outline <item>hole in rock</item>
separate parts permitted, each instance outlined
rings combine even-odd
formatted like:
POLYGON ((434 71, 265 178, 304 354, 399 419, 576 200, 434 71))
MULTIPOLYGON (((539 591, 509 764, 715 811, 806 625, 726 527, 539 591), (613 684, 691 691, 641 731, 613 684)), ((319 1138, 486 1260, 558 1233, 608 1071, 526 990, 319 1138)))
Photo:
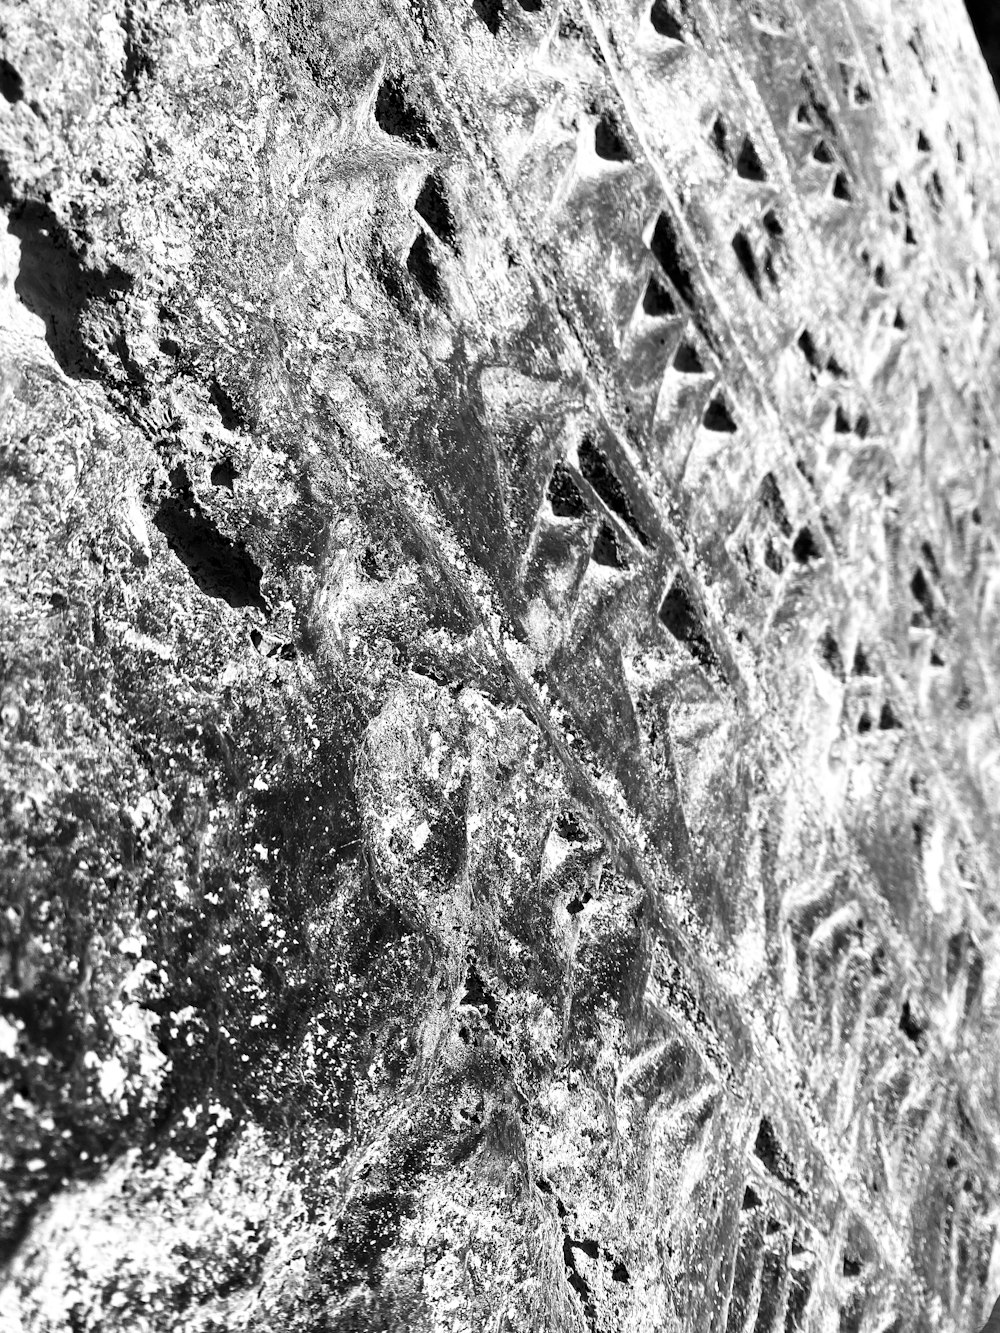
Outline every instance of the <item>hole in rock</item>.
POLYGON ((803 330, 798 340, 798 346, 812 369, 818 372, 824 369, 823 360, 820 356, 813 338, 808 330, 803 330))
POLYGON ((845 678, 844 664, 837 641, 831 629, 827 628, 820 642, 820 649, 823 660, 830 671, 841 680, 845 678))
POLYGON ((770 209, 763 214, 762 223, 768 235, 775 239, 781 239, 784 235, 784 228, 778 216, 774 211, 770 209))
POLYGON ((268 608, 260 590, 262 572, 241 543, 224 536, 209 517, 201 511, 183 466, 170 473, 173 493, 161 503, 154 519, 155 526, 163 533, 171 550, 185 566, 199 589, 207 595, 223 600, 235 608, 254 606, 266 612, 268 608))
POLYGON ((213 465, 210 475, 210 481, 213 486, 228 490, 231 494, 234 489, 233 483, 240 475, 229 459, 222 459, 213 465))
POLYGON ((724 398, 720 393, 709 404, 704 415, 702 424, 706 430, 721 433, 734 433, 738 428, 724 398))
POLYGON ((0 59, 0 95, 9 103, 13 104, 23 99, 24 93, 23 79, 13 65, 6 59, 0 59))
POLYGON ((751 137, 745 136, 736 163, 736 171, 741 178, 761 183, 767 179, 766 172, 751 137))
POLYGON ((650 22, 655 31, 661 36, 677 41, 683 41, 683 32, 669 5, 663 0, 654 0, 650 10, 650 22))
POLYGON ((686 341, 681 343, 674 358, 673 365, 675 370, 682 374, 696 375, 704 373, 704 367, 695 345, 686 341))
POLYGON ((374 114, 376 122, 385 134, 401 138, 413 144, 433 149, 437 147, 437 142, 424 115, 409 102, 400 84, 391 79, 385 79, 377 92, 374 114))
POLYGON ((547 494, 551 508, 557 517, 575 519, 584 516, 587 512, 587 506, 572 474, 563 463, 557 463, 550 478, 547 494))
POLYGON ((684 256, 674 223, 667 213, 661 212, 658 216, 650 242, 650 249, 653 255, 679 294, 690 306, 695 302, 694 287, 689 266, 684 256))
POLYGON ((592 557, 595 563, 609 568, 620 569, 626 569, 627 565, 622 554, 617 534, 612 526, 606 522, 602 522, 594 542, 592 557))
POLYGON ((88 311, 103 304, 113 305, 120 295, 133 289, 133 277, 114 264, 104 271, 90 267, 84 253, 73 236, 48 205, 36 199, 18 198, 2 156, 0 156, 0 206, 7 211, 7 231, 20 242, 20 262, 13 286, 16 297, 45 323, 45 339, 61 369, 74 378, 95 378, 102 368, 93 348, 84 337, 88 311))
POLYGON ((221 422, 225 429, 235 432, 246 429, 247 423, 245 415, 236 404, 231 396, 216 379, 212 379, 209 390, 210 400, 218 412, 221 422))
POLYGON ((759 298, 761 294, 760 277, 752 247, 748 238, 741 229, 732 238, 732 247, 743 272, 759 298))
POLYGON ((651 274, 644 292, 642 304, 644 314, 651 318, 665 318, 676 314, 676 306, 668 289, 659 282, 654 275, 651 274))
POLYGON ((888 701, 883 703, 880 713, 878 726, 880 730, 886 731, 891 730, 902 729, 902 723, 900 722, 888 701))
POLYGON ((792 547, 792 555, 798 563, 805 564, 821 559, 822 553, 809 527, 802 527, 797 535, 792 547))
POLYGON ((773 1126, 767 1117, 762 1117, 754 1146, 754 1152, 769 1173, 786 1185, 798 1191, 799 1187, 792 1171, 789 1157, 780 1143, 773 1126))
POLYGON ((427 237, 423 232, 419 232, 410 249, 406 263, 406 268, 428 300, 439 305, 443 303, 444 297, 439 272, 433 258, 427 237))
POLYGON ((713 145, 723 160, 729 163, 729 151, 727 127, 723 118, 719 115, 713 123, 711 134, 713 145))
POLYGON ((499 0, 473 0, 473 12, 487 28, 492 35, 498 35, 503 10, 499 0))
POLYGON ((604 112, 596 124, 594 135, 595 153, 603 160, 621 162, 631 160, 631 154, 622 136, 618 125, 610 113, 604 112))
POLYGON ((626 523, 644 545, 649 545, 649 539, 636 522, 631 506, 621 482, 603 453, 589 436, 585 436, 579 446, 578 453, 581 473, 608 507, 626 523))
POLYGON ((455 223, 442 182, 436 173, 427 177, 415 201, 415 210, 424 220, 439 239, 449 245, 453 245, 455 238, 455 223))
POLYGON ((467 973, 463 992, 460 1003, 486 1011, 487 1018, 491 1017, 495 1007, 495 1003, 484 983, 482 978, 475 964, 470 964, 467 973))
POLYGON ((674 639, 681 644, 708 670, 717 669, 717 659, 706 637, 700 618, 685 584, 681 578, 677 576, 665 596, 659 610, 659 619, 674 639))

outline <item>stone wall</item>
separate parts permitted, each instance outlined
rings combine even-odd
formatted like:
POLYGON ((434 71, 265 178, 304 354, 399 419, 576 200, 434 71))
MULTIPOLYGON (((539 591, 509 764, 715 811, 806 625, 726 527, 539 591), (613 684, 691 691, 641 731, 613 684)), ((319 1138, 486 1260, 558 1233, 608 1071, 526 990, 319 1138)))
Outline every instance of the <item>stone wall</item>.
POLYGON ((0 709, 0 1163, 1 1327, 41 1333, 408 1330, 759 1333, 974 1331, 1000 1288, 997 917, 1000 574, 995 474, 1000 106, 959 0, 353 0, 0 0, 0 709))

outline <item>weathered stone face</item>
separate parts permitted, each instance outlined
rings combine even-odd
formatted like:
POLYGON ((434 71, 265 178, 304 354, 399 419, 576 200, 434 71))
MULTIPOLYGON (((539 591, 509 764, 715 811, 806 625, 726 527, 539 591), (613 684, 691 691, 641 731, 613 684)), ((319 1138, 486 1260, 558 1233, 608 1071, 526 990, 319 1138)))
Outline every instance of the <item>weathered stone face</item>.
POLYGON ((0 1232, 3 1318, 25 1330, 708 1330, 718 1333, 978 1328, 997 1289, 997 801, 996 192, 1000 107, 965 14, 917 2, 462 0, 452 5, 220 0, 13 0, 0 15, 0 666, 0 1232))

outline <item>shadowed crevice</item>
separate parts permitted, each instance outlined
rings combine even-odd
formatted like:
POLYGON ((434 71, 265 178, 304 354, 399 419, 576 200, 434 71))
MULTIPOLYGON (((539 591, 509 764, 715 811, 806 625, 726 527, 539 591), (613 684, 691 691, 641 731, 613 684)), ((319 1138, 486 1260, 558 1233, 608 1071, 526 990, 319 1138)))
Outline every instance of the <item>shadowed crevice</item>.
POLYGON ((200 507, 183 467, 177 467, 171 475, 173 493, 161 503, 154 520, 155 525, 164 535, 171 550, 185 566, 202 593, 225 601, 233 608, 254 606, 266 612, 268 608, 260 590, 262 572, 241 543, 225 537, 200 507))
POLYGON ((101 369, 95 351, 84 338, 83 329, 88 308, 101 303, 110 304, 132 289, 132 279, 123 269, 113 265, 105 271, 90 266, 80 246, 44 200, 20 197, 15 190, 7 163, 0 157, 0 204, 7 213, 7 231, 21 243, 20 267, 13 288, 23 305, 44 322, 46 340, 60 368, 72 378, 97 378, 101 369))

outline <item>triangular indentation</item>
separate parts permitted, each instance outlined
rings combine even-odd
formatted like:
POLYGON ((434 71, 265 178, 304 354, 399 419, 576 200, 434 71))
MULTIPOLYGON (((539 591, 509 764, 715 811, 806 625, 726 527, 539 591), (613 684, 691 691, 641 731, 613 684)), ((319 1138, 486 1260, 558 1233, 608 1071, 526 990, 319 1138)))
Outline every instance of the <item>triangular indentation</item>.
POLYGON ((741 178, 757 182, 764 182, 767 178, 766 172, 753 142, 749 136, 745 136, 737 159, 736 168, 738 174, 741 178))
POLYGON ((709 404, 705 412, 702 424, 706 430, 721 433, 734 433, 737 429, 737 425, 722 394, 718 394, 709 404))

